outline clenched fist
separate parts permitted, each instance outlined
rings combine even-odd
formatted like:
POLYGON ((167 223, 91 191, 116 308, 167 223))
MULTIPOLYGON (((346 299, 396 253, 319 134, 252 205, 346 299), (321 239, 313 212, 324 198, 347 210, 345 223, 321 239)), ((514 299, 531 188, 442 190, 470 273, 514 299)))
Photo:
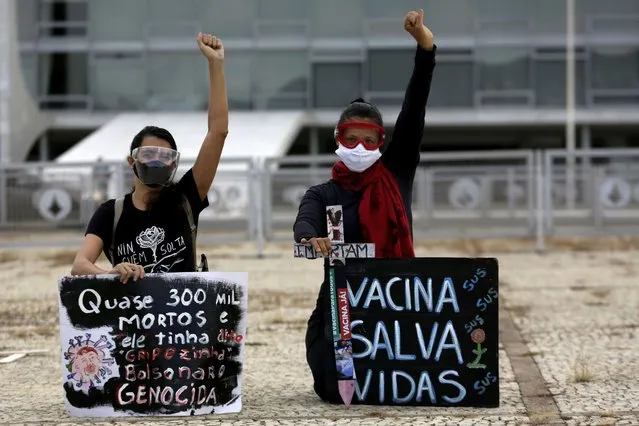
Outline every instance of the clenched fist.
POLYGON ((434 44, 433 35, 429 28, 424 25, 424 12, 421 8, 418 13, 417 11, 412 11, 407 14, 405 18, 404 28, 417 42, 424 50, 432 50, 434 44))
POLYGON ((224 49, 222 43, 219 38, 209 34, 198 33, 197 39, 198 45, 203 55, 211 62, 220 61, 220 62, 224 60, 224 49))

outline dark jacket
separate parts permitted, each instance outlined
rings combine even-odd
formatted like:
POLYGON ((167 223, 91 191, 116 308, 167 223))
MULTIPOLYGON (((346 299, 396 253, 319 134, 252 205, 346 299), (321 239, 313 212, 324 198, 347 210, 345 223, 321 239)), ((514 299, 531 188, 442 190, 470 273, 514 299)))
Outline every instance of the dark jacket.
MULTIPOLYGON (((413 73, 407 88, 404 101, 391 139, 386 146, 381 160, 396 179, 404 203, 412 233, 412 197, 414 177, 419 163, 426 108, 435 62, 436 47, 431 52, 418 47, 415 56, 413 73)), ((325 183, 311 187, 302 199, 294 226, 294 238, 297 243, 303 238, 326 237, 327 233, 325 209, 327 205, 342 205, 344 218, 344 239, 346 243, 359 243, 363 240, 358 214, 361 193, 356 193, 345 190, 332 179, 325 183)), ((337 387, 333 350, 331 345, 330 318, 330 304, 326 303, 328 296, 327 285, 325 281, 321 286, 315 308, 309 320, 306 338, 307 360, 313 374, 315 391, 322 399, 332 402, 340 402, 337 387)))

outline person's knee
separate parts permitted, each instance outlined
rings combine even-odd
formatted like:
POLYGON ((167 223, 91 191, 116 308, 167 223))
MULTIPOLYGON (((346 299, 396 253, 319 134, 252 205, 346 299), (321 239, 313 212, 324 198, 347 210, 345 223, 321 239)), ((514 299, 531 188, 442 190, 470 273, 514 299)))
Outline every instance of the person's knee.
POLYGON ((325 340, 322 331, 323 327, 320 326, 307 329, 306 344, 306 358, 314 380, 313 388, 316 394, 324 401, 330 403, 341 403, 341 398, 338 390, 337 381, 337 376, 331 343, 325 340))

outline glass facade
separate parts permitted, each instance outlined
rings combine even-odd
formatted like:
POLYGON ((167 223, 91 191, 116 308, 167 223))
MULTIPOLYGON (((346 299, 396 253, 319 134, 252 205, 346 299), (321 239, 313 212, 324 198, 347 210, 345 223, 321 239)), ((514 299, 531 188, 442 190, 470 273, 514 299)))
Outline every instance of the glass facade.
MULTIPOLYGON (((226 43, 229 100, 233 109, 338 108, 359 95, 382 105, 399 105, 412 67, 414 45, 403 29, 403 17, 409 9, 423 8, 440 48, 430 107, 446 109, 513 108, 540 108, 561 107, 565 102, 565 63, 566 13, 564 0, 321 0, 41 0, 19 0, 18 5, 19 36, 25 79, 43 108, 62 110, 202 110, 206 108, 207 70, 193 39, 198 31, 215 31, 226 43)), ((576 103, 583 107, 639 105, 639 0, 577 0, 576 5, 576 103)))

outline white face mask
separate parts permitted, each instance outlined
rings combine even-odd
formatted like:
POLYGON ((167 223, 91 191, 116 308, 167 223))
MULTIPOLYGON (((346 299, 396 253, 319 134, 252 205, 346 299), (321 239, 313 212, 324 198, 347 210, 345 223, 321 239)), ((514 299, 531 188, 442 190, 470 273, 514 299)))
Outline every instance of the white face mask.
POLYGON ((366 170, 373 165, 376 161, 380 159, 382 155, 379 149, 373 150, 367 150, 362 144, 358 144, 355 148, 351 149, 347 148, 340 144, 335 152, 341 159, 348 168, 351 171, 360 173, 366 170))

